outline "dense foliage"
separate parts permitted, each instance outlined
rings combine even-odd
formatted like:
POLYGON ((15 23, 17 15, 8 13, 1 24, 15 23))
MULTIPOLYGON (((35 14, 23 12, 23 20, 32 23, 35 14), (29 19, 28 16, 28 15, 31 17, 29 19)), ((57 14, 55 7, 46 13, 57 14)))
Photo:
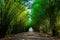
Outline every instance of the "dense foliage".
POLYGON ((51 34, 54 36, 58 35, 60 32, 60 0, 0 0, 0 35, 2 36, 10 34, 14 34, 28 31, 29 27, 31 27, 35 30, 33 31, 40 32, 51 34), (29 8, 31 12, 29 15, 29 10, 28 10, 29 8), (35 2, 32 2, 33 1, 35 2), (29 4, 29 2, 30 2, 30 3, 29 4), (27 7, 28 7, 28 8, 27 9, 27 7))

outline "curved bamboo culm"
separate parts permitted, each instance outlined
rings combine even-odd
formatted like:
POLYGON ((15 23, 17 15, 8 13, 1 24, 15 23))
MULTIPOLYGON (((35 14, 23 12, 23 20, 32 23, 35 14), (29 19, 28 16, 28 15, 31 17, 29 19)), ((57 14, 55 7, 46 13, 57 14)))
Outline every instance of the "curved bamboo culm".
MULTIPOLYGON (((22 25, 18 22, 20 22, 20 21, 27 13, 28 12, 24 5, 20 4, 20 1, 22 2, 23 0, 22 1, 20 0, 0 0, 1 4, 1 8, 0 6, 1 10, 1 17, 2 23, 3 25, 4 23, 3 28, 6 28, 5 34, 6 33, 7 34, 11 34, 12 31, 15 30, 14 27, 15 24, 17 28, 17 26, 18 25, 22 25), (6 26, 7 27, 5 27, 5 26, 6 26)), ((20 27, 23 29, 21 30, 25 29, 21 26, 18 27, 19 28, 20 27)), ((25 24, 21 24, 23 25, 25 24)), ((19 30, 20 29, 18 29, 18 30, 19 30)), ((2 31, 2 33, 3 33, 3 32, 2 31)))

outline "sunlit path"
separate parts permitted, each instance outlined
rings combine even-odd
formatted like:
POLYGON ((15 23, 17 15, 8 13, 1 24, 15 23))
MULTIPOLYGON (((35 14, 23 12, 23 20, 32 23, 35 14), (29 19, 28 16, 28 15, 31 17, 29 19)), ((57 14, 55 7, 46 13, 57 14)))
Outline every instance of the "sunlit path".
POLYGON ((33 32, 33 30, 31 26, 29 29, 29 32, 25 32, 17 34, 11 37, 8 37, 8 39, 1 39, 4 40, 54 40, 54 38, 52 37, 46 37, 43 35, 37 32, 33 32))
POLYGON ((42 35, 35 32, 23 32, 25 33, 21 33, 16 35, 9 40, 55 40, 51 37, 45 37, 42 35))
POLYGON ((33 32, 33 28, 31 26, 29 29, 29 32, 33 32))
POLYGON ((44 35, 39 34, 36 32, 34 32, 32 27, 30 27, 28 32, 26 32, 15 35, 15 37, 12 37, 11 40, 55 40, 51 37, 47 38, 48 37, 44 37, 44 35))
POLYGON ((30 27, 28 32, 25 32, 14 35, 7 37, 4 39, 0 39, 3 40, 60 40, 60 39, 54 39, 54 38, 49 36, 48 34, 47 37, 45 33, 45 35, 38 32, 34 32, 32 27, 30 27))

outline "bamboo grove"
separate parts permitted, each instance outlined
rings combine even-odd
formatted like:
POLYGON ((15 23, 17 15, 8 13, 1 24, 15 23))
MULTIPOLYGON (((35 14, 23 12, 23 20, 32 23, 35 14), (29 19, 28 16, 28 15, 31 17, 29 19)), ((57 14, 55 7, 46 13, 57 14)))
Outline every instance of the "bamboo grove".
POLYGON ((58 36, 60 32, 60 0, 0 0, 0 35, 3 36, 13 34, 15 34, 28 31, 29 27, 32 27, 33 28, 35 32, 40 32, 50 34, 54 36, 58 35, 56 36, 58 36))

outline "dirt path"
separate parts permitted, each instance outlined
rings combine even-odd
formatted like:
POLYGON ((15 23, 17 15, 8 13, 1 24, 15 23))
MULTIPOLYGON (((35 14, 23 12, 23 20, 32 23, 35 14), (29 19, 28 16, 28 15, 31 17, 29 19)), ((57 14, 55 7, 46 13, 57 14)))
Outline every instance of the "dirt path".
POLYGON ((44 35, 36 33, 37 32, 23 32, 25 33, 20 33, 15 35, 11 37, 11 36, 4 39, 0 39, 3 40, 56 40, 52 37, 45 37, 44 35))

